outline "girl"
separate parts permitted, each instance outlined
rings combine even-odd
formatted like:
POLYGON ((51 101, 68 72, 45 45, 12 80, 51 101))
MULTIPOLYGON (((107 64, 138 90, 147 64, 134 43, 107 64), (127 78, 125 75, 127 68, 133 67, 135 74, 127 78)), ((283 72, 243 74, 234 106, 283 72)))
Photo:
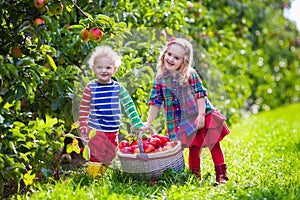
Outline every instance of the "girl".
POLYGON ((117 145, 117 141, 116 137, 120 128, 121 106, 122 105, 133 126, 134 131, 144 126, 139 117, 134 104, 129 94, 122 84, 112 79, 112 76, 116 73, 120 63, 116 62, 122 58, 110 47, 106 46, 98 46, 92 54, 89 60, 89 65, 93 70, 97 80, 89 83, 85 88, 82 96, 82 100, 79 111, 80 132, 82 137, 88 140, 88 145, 90 153, 90 160, 88 164, 88 174, 95 177, 104 173, 107 165, 110 165, 115 155, 117 145))
POLYGON ((162 104, 164 108, 167 128, 167 133, 172 140, 178 139, 181 140, 183 147, 189 147, 188 162, 189 168, 194 175, 201 181, 200 158, 200 154, 203 147, 209 147, 215 167, 216 177, 216 184, 225 183, 229 179, 226 175, 226 166, 224 156, 219 142, 230 132, 225 123, 225 118, 216 110, 207 97, 207 91, 203 86, 200 78, 196 71, 192 68, 193 60, 193 49, 190 42, 181 38, 172 38, 161 53, 157 67, 157 74, 152 86, 149 103, 150 107, 147 121, 144 125, 145 130, 149 129, 162 104))

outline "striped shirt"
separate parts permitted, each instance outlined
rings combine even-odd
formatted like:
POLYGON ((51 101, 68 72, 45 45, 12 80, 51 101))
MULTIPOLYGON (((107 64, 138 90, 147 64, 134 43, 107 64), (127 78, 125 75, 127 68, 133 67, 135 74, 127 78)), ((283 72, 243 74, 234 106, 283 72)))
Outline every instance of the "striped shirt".
POLYGON ((134 130, 143 126, 131 97, 123 85, 116 81, 112 81, 112 83, 108 84, 103 84, 96 82, 92 82, 87 85, 84 90, 82 97, 82 101, 80 107, 79 113, 79 117, 80 127, 88 127, 104 132, 115 132, 119 131, 120 126, 121 114, 121 105, 123 106, 124 110, 131 122, 134 130))

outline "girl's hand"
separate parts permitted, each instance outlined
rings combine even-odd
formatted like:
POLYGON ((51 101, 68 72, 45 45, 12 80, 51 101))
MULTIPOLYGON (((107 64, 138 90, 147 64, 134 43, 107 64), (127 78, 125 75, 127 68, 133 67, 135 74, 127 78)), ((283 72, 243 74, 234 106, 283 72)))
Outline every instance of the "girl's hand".
POLYGON ((155 134, 154 133, 153 128, 152 130, 151 125, 146 122, 145 124, 144 122, 144 126, 136 130, 137 133, 141 131, 144 132, 148 131, 149 130, 151 135, 155 134))
POLYGON ((196 127, 197 129, 201 129, 205 127, 205 114, 199 114, 196 119, 195 122, 196 127))

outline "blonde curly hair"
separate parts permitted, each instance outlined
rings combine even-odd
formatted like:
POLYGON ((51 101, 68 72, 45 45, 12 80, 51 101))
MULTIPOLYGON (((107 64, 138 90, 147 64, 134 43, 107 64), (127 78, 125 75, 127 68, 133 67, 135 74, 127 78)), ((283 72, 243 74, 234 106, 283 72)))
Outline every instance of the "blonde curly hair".
POLYGON ((119 67, 121 63, 121 58, 123 58, 110 47, 108 46, 103 46, 103 45, 95 48, 95 49, 92 53, 89 59, 88 60, 88 65, 91 69, 93 67, 95 60, 95 59, 103 57, 107 57, 111 58, 114 62, 115 67, 119 67))
POLYGON ((187 40, 183 38, 171 38, 170 40, 165 46, 161 52, 158 62, 157 67, 157 77, 161 77, 167 70, 165 66, 164 59, 164 57, 166 53, 170 46, 175 44, 180 45, 183 49, 183 65, 177 70, 179 71, 181 75, 180 84, 185 86, 188 82, 189 76, 191 71, 193 71, 193 48, 191 43, 187 40))

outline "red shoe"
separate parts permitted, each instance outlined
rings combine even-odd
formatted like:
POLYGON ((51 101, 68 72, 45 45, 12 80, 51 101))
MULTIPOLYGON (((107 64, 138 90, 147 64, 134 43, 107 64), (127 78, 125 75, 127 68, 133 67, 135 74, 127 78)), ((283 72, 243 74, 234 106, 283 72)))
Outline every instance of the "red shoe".
POLYGON ((226 174, 226 164, 219 164, 221 165, 217 165, 215 166, 216 178, 216 183, 214 185, 216 186, 221 184, 225 184, 228 180, 228 178, 226 174))
POLYGON ((196 176, 199 181, 201 181, 202 180, 201 175, 201 169, 199 168, 194 168, 190 169, 192 173, 196 176))

